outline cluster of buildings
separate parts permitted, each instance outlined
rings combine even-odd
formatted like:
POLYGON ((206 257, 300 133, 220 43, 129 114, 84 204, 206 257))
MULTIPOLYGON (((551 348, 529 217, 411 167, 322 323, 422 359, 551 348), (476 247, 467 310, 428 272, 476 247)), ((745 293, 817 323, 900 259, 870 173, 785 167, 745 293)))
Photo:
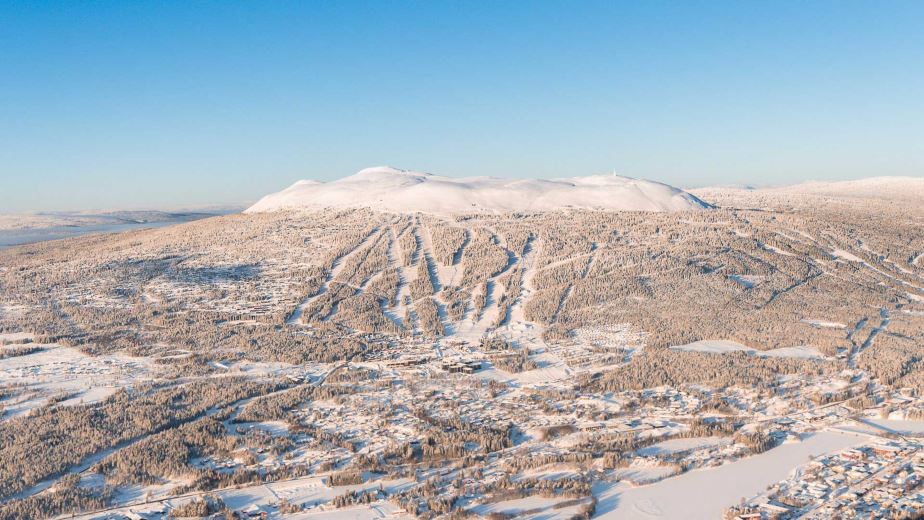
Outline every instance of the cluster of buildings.
POLYGON ((810 519, 842 518, 885 519, 922 517, 924 510, 924 446, 915 441, 903 439, 884 440, 849 449, 811 461, 791 478, 778 484, 758 502, 750 504, 737 518, 754 520, 770 518, 777 519, 799 518, 810 519))
POLYGON ((448 372, 453 373, 457 373, 472 374, 482 369, 482 361, 474 359, 453 359, 451 360, 446 360, 442 362, 442 368, 448 372))

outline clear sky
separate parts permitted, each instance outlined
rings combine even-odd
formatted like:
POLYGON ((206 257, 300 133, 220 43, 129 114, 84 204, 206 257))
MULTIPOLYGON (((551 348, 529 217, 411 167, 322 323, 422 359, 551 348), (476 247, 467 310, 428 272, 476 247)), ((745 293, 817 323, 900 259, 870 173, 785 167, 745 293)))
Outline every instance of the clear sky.
POLYGON ((810 179, 844 179, 882 175, 924 175, 924 1, 719 1, 399 2, 303 1, 51 2, 10 0, 0 3, 0 212, 102 208, 175 207, 254 200, 304 177, 328 181, 369 166, 384 164, 454 176, 558 177, 610 172, 686 186, 726 183, 778 184, 810 179))

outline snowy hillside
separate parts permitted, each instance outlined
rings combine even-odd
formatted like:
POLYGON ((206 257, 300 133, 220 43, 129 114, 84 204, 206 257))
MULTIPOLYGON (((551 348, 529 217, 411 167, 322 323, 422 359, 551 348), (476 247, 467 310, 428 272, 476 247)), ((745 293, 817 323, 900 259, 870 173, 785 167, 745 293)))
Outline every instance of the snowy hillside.
POLYGON ((63 518, 196 518, 221 516, 281 520, 417 520, 445 518, 532 520, 731 518, 775 504, 796 504, 786 518, 868 518, 868 496, 894 504, 919 503, 924 455, 924 203, 730 188, 703 197, 718 206, 710 211, 646 212, 576 210, 454 215, 316 207, 326 204, 421 208, 420 200, 445 202, 449 208, 551 207, 561 203, 654 205, 698 201, 662 185, 608 177, 563 181, 454 180, 378 168, 336 183, 303 182, 262 202, 260 206, 315 205, 314 209, 229 215, 177 225, 0 249, 0 459, 21 462, 0 465, 0 520, 63 518), (838 491, 863 486, 863 496, 838 491))
POLYGON ((285 190, 267 196, 245 211, 250 213, 292 208, 317 207, 368 207, 397 212, 420 212, 450 214, 470 212, 533 212, 572 208, 650 211, 677 211, 708 208, 708 204, 677 188, 656 182, 606 175, 549 180, 524 180, 478 177, 458 179, 386 167, 363 169, 355 175, 327 183, 305 180, 297 182, 285 190))
POLYGON ((787 192, 831 196, 884 199, 897 200, 924 200, 924 177, 874 177, 856 180, 831 182, 812 181, 790 186, 775 189, 787 192))

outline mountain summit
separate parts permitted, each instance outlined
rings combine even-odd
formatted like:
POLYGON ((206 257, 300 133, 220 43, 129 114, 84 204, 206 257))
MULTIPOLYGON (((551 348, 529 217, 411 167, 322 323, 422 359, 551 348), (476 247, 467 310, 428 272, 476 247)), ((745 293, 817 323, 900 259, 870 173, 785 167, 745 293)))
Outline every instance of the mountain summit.
POLYGON ((538 212, 572 208, 641 211, 679 211, 709 208, 708 204, 683 190, 661 183, 612 175, 601 175, 547 180, 539 179, 522 180, 487 177, 453 178, 383 166, 364 169, 353 175, 327 183, 302 180, 279 192, 268 195, 246 210, 247 214, 287 209, 329 207, 366 207, 395 212, 418 212, 453 214, 474 212, 481 213, 538 212))

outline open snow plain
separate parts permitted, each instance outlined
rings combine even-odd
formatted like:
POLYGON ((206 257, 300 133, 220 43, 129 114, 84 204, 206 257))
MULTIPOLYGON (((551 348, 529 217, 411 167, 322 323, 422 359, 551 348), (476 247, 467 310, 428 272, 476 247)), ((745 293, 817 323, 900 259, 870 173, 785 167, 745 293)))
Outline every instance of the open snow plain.
POLYGON ((56 240, 90 234, 122 232, 137 229, 156 228, 232 212, 229 210, 206 212, 183 212, 133 211, 93 213, 83 212, 73 212, 34 214, 0 214, 0 248, 51 240, 56 240))
POLYGON ((377 167, 335 183, 303 182, 264 199, 246 212, 168 227, 18 246, 0 252, 0 459, 0 502, 0 518, 136 518, 191 517, 351 518, 471 516, 493 518, 751 518, 912 517, 924 511, 924 400, 924 261, 924 200, 916 198, 917 180, 886 179, 766 190, 704 189, 691 194, 666 185, 613 177, 541 181, 458 180, 377 167), (426 192, 427 207, 412 206, 426 192))

